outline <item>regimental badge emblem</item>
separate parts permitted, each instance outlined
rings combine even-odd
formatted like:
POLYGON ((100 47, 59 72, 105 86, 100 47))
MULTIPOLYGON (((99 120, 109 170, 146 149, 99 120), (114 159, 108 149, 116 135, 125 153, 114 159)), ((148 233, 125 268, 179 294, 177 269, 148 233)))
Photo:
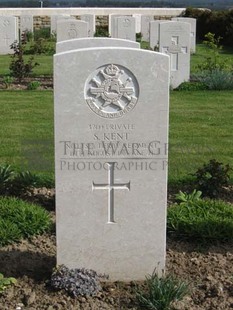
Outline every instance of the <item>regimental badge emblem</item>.
POLYGON ((134 75, 126 68, 122 66, 114 64, 109 64, 99 68, 90 75, 86 82, 84 92, 86 101, 91 110, 100 116, 106 118, 117 118, 122 116, 127 113, 134 108, 137 102, 139 94, 139 88, 138 83, 134 75))

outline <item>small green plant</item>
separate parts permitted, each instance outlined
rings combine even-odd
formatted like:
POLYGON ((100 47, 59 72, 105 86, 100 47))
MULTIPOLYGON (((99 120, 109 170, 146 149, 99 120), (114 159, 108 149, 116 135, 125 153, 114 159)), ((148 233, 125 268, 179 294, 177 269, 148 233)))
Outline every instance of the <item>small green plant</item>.
POLYGON ((33 68, 39 65, 37 62, 34 62, 34 58, 31 56, 26 63, 24 55, 26 42, 25 40, 21 40, 21 42, 16 41, 10 45, 14 52, 12 56, 12 60, 9 67, 12 76, 16 78, 20 84, 22 80, 27 77, 33 72, 33 68))
POLYGON ((187 238, 193 241, 203 242, 205 243, 210 241, 215 242, 232 240, 233 236, 233 206, 222 201, 219 200, 200 199, 191 202, 189 201, 179 204, 175 204, 168 208, 167 223, 167 231, 170 236, 187 238))
POLYGON ((152 275, 146 277, 145 288, 141 289, 138 288, 136 292, 136 296, 140 306, 146 309, 161 310, 167 310, 171 309, 173 302, 181 300, 188 293, 189 289, 187 284, 177 279, 172 275, 167 275, 163 274, 160 278, 157 273, 154 271, 152 275))
POLYGON ((50 229, 52 222, 49 213, 43 208, 33 204, 29 203, 17 198, 11 197, 0 197, 0 246, 3 246, 19 240, 23 238, 27 238, 36 234, 40 234, 50 229))
POLYGON ((29 90, 34 90, 38 89, 41 85, 42 84, 38 81, 32 81, 28 83, 27 88, 29 90))
POLYGON ((203 82, 199 81, 198 80, 196 76, 195 75, 196 82, 184 82, 178 86, 175 90, 178 91, 191 91, 206 90, 208 89, 207 85, 203 82))
POLYGON ((13 175, 14 175, 14 171, 10 165, 6 164, 7 165, 1 165, 0 168, 0 195, 2 195, 8 193, 11 187, 13 175))
POLYGON ((24 171, 26 172, 20 172, 16 173, 14 177, 11 181, 10 192, 11 195, 18 196, 31 190, 36 187, 37 187, 39 180, 38 176, 28 171, 24 171))
POLYGON ((195 182, 197 187, 201 192, 202 190, 203 195, 211 197, 217 197, 223 186, 229 186, 230 174, 231 168, 228 164, 226 165, 213 159, 208 162, 208 163, 203 165, 203 167, 199 168, 193 175, 195 178, 195 182))
POLYGON ((4 292, 7 288, 8 287, 17 283, 17 280, 15 278, 11 277, 8 278, 4 277, 4 276, 1 272, 0 275, 0 293, 4 292))
POLYGON ((179 204, 190 202, 198 201, 200 198, 202 194, 202 192, 201 191, 197 191, 195 188, 193 192, 189 194, 185 192, 179 191, 179 193, 175 195, 176 200, 177 200, 181 203, 179 204))
POLYGON ((19 172, 14 169, 11 165, 6 164, 4 165, 0 165, 0 195, 7 196, 7 195, 16 196, 21 196, 21 195, 31 191, 33 188, 40 187, 54 187, 54 181, 53 179, 43 175, 38 176, 28 171, 23 171, 19 172))
POLYGON ((4 76, 3 78, 3 82, 5 85, 5 86, 7 90, 13 82, 14 80, 15 79, 11 76, 4 76))

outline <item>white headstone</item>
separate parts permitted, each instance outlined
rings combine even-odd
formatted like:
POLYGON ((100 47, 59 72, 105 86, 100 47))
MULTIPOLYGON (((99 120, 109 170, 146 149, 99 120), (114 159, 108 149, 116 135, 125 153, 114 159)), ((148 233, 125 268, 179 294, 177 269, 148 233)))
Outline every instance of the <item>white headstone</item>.
POLYGON ((157 21, 151 21, 149 24, 149 36, 150 48, 153 50, 158 50, 159 46, 159 30, 160 20, 155 20, 157 21))
POLYGON ((186 23, 173 21, 165 22, 160 23, 160 34, 159 51, 166 54, 170 56, 171 81, 171 87, 174 88, 178 87, 181 83, 189 80, 190 74, 190 32, 191 28, 190 24, 186 23))
POLYGON ((77 20, 62 20, 57 22, 57 42, 74 39, 88 37, 88 23, 83 21, 77 20))
POLYGON ((109 34, 112 37, 116 36, 115 35, 115 24, 114 19, 115 17, 119 17, 122 15, 113 14, 109 14, 108 22, 108 26, 109 30, 108 28, 109 34))
POLYGON ((114 18, 115 22, 116 30, 115 37, 118 38, 134 41, 136 41, 135 23, 135 19, 132 17, 127 16, 123 17, 118 17, 114 18))
POLYGON ((31 15, 21 15, 20 18, 20 32, 21 34, 25 32, 32 32, 33 34, 33 16, 31 15))
POLYGON ((54 58, 55 126, 56 190, 57 264, 63 264, 70 268, 87 268, 109 275, 111 281, 118 280, 126 281, 135 280, 142 280, 156 268, 161 272, 165 266, 167 173, 166 169, 167 155, 169 79, 169 57, 155 52, 129 48, 105 48, 82 49, 56 54, 54 58))
POLYGON ((190 43, 191 44, 190 47, 191 53, 195 53, 196 51, 196 20, 195 18, 181 17, 172 18, 172 20, 176 21, 185 22, 189 23, 191 25, 190 40, 191 40, 190 43))
POLYGON ((140 48, 140 44, 136 42, 132 41, 114 38, 103 38, 98 37, 94 38, 83 38, 77 39, 58 42, 56 45, 56 52, 59 53, 67 51, 72 50, 83 48, 102 47, 119 47, 119 46, 123 47, 140 48))
POLYGON ((69 19, 75 20, 75 18, 69 15, 65 15, 65 14, 63 15, 52 15, 51 18, 51 28, 50 30, 51 34, 56 34, 57 32, 57 22, 62 20, 69 19))
POLYGON ((91 14, 87 14, 85 15, 81 15, 81 20, 82 20, 88 23, 88 37, 93 37, 95 33, 96 29, 95 24, 95 15, 91 14))
POLYGON ((133 14, 133 16, 135 19, 135 29, 136 33, 141 33, 141 14, 133 14))
POLYGON ((154 17, 151 15, 142 15, 141 18, 141 28, 142 40, 145 41, 149 42, 149 23, 154 20, 154 17))
POLYGON ((8 54, 12 54, 14 50, 10 49, 10 45, 15 41, 18 41, 19 39, 18 28, 18 21, 16 17, 8 16, 0 16, 0 54, 3 55, 8 54))

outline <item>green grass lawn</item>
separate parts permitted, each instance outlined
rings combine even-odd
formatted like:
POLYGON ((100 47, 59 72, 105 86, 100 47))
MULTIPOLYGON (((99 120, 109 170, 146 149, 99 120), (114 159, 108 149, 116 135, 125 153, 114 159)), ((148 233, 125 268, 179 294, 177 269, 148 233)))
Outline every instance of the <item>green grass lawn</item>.
POLYGON ((21 169, 22 170, 28 170, 45 174, 53 175, 54 169, 53 160, 54 162, 53 121, 53 95, 52 91, 0 91, 0 139, 1 143, 0 154, 0 163, 8 163, 21 169))
MULTIPOLYGON (((205 162, 213 158, 224 163, 229 163, 233 168, 233 138, 232 121, 233 99, 233 91, 186 91, 180 92, 172 90, 170 104, 170 139, 169 143, 170 147, 169 160, 169 181, 176 181, 186 178, 191 173, 192 173, 205 162)), ((0 139, 1 143, 0 154, 0 163, 9 163, 21 169, 52 175, 54 174, 54 154, 53 131, 53 93, 50 91, 0 91, 0 139)))

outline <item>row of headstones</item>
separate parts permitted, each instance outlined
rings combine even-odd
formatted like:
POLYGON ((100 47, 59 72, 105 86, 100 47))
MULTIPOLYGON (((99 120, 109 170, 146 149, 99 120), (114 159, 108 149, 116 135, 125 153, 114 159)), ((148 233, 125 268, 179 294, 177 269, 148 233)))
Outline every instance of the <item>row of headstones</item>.
MULTIPOLYGON (((195 51, 195 20, 191 19, 187 19, 188 23, 179 20, 185 20, 177 18, 179 21, 151 21, 145 18, 148 24, 150 42, 151 48, 158 44, 158 51, 169 55, 171 63, 171 87, 174 88, 178 87, 183 82, 189 80, 190 74, 190 48, 192 45, 192 51, 195 51)), ((57 39, 58 42, 83 37, 88 37, 88 26, 90 23, 73 19, 69 15, 65 20, 63 15, 54 19, 54 28, 56 25, 57 39)), ((125 16, 123 17, 114 16, 111 20, 112 37, 123 38, 131 41, 135 41, 135 21, 134 17, 125 16)), ((5 31, 5 38, 3 35, 2 38, 3 44, 1 45, 3 52, 9 52, 9 47, 10 43, 17 39, 17 25, 16 18, 10 16, 8 19, 0 18, 0 22, 2 22, 2 27, 5 31), (9 34, 13 35, 10 38, 9 34)), ((92 24, 92 32, 93 30, 93 22, 92 24)), ((89 17, 91 16, 85 16, 85 18, 89 17)))
MULTIPOLYGON (((58 41, 80 37, 90 37, 94 36, 95 30, 95 19, 93 15, 80 15, 81 21, 76 20, 75 18, 68 15, 60 15, 58 16, 51 16, 51 34, 55 34, 58 33, 58 41), (65 22, 65 19, 72 20, 72 22, 65 22)), ((11 16, 0 16, 0 55, 9 54, 13 52, 10 48, 10 45, 15 41, 19 41, 19 34, 26 32, 33 32, 34 29, 33 24, 33 16, 29 15, 21 15, 19 21, 17 17, 11 16)))
POLYGON ((63 264, 70 268, 83 268, 92 269, 99 273, 108 275, 111 281, 123 281, 142 280, 156 268, 160 275, 165 267, 166 231, 167 158, 169 83, 169 56, 141 49, 137 42, 110 38, 82 38, 57 43, 57 53, 54 57, 55 154, 56 188, 56 209, 57 265, 63 264))

